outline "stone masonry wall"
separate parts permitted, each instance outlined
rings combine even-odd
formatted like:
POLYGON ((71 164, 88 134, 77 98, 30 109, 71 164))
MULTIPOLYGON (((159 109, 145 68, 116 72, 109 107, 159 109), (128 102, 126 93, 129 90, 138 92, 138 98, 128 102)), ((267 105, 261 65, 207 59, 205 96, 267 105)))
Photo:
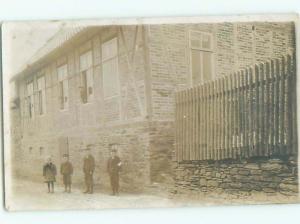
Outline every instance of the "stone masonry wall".
MULTIPOLYGON (((84 187, 84 175, 82 170, 85 153, 82 149, 88 144, 92 145, 91 154, 94 156, 96 165, 94 177, 94 181, 96 188, 110 190, 110 182, 107 170, 107 161, 110 155, 109 150, 109 144, 113 143, 118 145, 118 154, 122 161, 122 169, 120 175, 120 181, 121 191, 139 192, 143 190, 145 186, 149 185, 150 179, 149 156, 149 126, 147 122, 136 122, 138 123, 119 125, 118 127, 94 128, 95 129, 88 128, 65 130, 68 134, 70 160, 74 167, 73 184, 83 189, 84 187)), ((59 132, 56 134, 46 135, 39 135, 24 139, 22 145, 29 145, 32 147, 30 151, 26 147, 18 149, 19 156, 23 159, 18 161, 19 170, 22 169, 17 176, 36 181, 43 182, 42 169, 45 159, 45 155, 51 155, 54 163, 58 170, 62 161, 59 152, 57 139, 61 136, 59 132), (42 145, 45 151, 41 153, 38 148, 42 145)), ((57 179, 58 184, 62 184, 62 177, 58 171, 57 179)))
POLYGON ((297 157, 287 157, 285 158, 253 158, 252 160, 232 161, 234 160, 214 162, 210 161, 193 161, 179 164, 175 161, 175 173, 174 175, 175 187, 172 192, 177 195, 183 194, 192 196, 198 192, 210 192, 236 194, 241 193, 251 194, 260 191, 270 194, 277 192, 287 195, 298 195, 298 174, 297 157))
POLYGON ((150 161, 150 174, 151 182, 161 183, 168 184, 172 185, 172 177, 173 173, 172 166, 172 154, 174 146, 174 122, 151 122, 150 125, 149 141, 150 161))

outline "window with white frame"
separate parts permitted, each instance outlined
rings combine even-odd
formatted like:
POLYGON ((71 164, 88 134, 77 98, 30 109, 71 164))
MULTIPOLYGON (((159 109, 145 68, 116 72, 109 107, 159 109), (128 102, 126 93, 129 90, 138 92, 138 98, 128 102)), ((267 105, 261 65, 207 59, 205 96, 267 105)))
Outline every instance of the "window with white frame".
POLYGON ((118 65, 118 53, 117 38, 110 39, 112 40, 107 41, 102 44, 102 63, 103 85, 103 90, 104 98, 106 98, 115 97, 120 95, 120 86, 119 82, 118 65))
POLYGON ((189 40, 191 60, 191 66, 192 84, 195 85, 199 84, 212 79, 214 74, 213 73, 213 41, 212 34, 198 31, 190 31, 189 36, 189 40))
POLYGON ((34 94, 33 81, 31 81, 27 83, 26 90, 27 90, 26 99, 27 113, 29 118, 33 118, 34 116, 34 94))
POLYGON ((80 66, 81 82, 80 91, 82 102, 85 103, 90 102, 93 96, 93 66, 92 51, 90 50, 80 56, 80 66))
POLYGON ((45 76, 42 76, 37 78, 37 87, 38 103, 38 114, 41 115, 45 114, 46 110, 46 95, 45 80, 45 76))
POLYGON ((57 68, 58 79, 59 97, 59 105, 61 110, 68 109, 69 103, 69 98, 68 81, 68 73, 67 64, 65 64, 57 68))

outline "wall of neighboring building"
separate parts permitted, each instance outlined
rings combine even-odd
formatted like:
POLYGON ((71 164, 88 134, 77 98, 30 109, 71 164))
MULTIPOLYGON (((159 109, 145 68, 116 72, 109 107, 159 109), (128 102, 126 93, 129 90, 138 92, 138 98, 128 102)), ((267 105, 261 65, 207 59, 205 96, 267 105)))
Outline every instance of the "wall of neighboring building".
MULTIPOLYGON (((213 75, 216 77, 226 75, 257 63, 265 61, 272 58, 277 58, 295 51, 294 23, 211 23, 209 24, 181 24, 151 25, 147 26, 150 70, 151 76, 151 88, 152 120, 154 124, 166 124, 158 126, 156 134, 158 135, 162 134, 168 140, 160 140, 163 138, 156 138, 155 134, 151 135, 150 151, 156 151, 151 158, 157 164, 156 167, 164 166, 171 170, 172 163, 171 160, 174 148, 174 115, 175 111, 174 92, 191 87, 191 63, 189 43, 189 34, 190 30, 203 32, 212 34, 213 41, 213 75), (160 153, 166 155, 165 159, 157 160, 156 155, 160 153)), ((158 181, 161 177, 159 170, 151 169, 153 179, 158 181)), ((162 174, 165 175, 172 175, 171 171, 162 174)))
POLYGON ((149 55, 151 67, 153 120, 157 120, 170 121, 174 120, 174 91, 191 87, 191 71, 189 41, 189 30, 211 33, 213 38, 213 52, 214 56, 213 63, 215 77, 226 75, 257 63, 266 61, 272 58, 277 58, 295 51, 295 29, 293 23, 217 23, 215 24, 211 23, 209 24, 200 24, 152 25, 148 26, 149 40, 149 55))
MULTIPOLYGON (((93 144, 92 149, 96 162, 95 183, 105 187, 110 186, 106 169, 106 161, 109 156, 109 144, 119 144, 119 154, 124 163, 121 176, 121 187, 133 190, 141 190, 149 181, 149 131, 146 117, 145 74, 144 39, 142 26, 109 26, 99 28, 99 32, 91 37, 88 32, 68 49, 62 49, 57 57, 49 59, 49 63, 37 71, 32 72, 32 75, 19 81, 22 135, 20 153, 23 162, 18 166, 22 176, 42 181, 42 166, 47 156, 51 154, 56 165, 61 163, 60 139, 68 139, 70 159, 75 165, 74 184, 83 184, 82 164, 83 150, 88 144, 93 144), (101 44, 114 37, 118 37, 118 67, 120 86, 120 97, 103 98, 103 84, 101 44), (33 79, 36 90, 36 76, 44 74, 46 79, 46 114, 38 115, 36 106, 33 119, 29 117, 25 100, 27 80, 33 79), (86 104, 82 104, 79 88, 81 84, 79 61, 80 54, 92 49, 93 61, 93 99, 86 104), (68 67, 69 105, 66 110, 60 110, 60 99, 58 82, 57 67, 66 63, 68 67)), ((39 100, 35 94, 35 103, 39 100)))

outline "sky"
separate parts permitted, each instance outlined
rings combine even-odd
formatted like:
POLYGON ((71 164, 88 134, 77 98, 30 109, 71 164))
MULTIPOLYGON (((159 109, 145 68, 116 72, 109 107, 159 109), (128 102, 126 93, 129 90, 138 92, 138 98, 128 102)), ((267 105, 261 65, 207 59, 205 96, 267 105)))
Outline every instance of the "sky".
POLYGON ((11 77, 22 70, 26 65, 28 61, 35 53, 39 49, 57 32, 62 25, 62 23, 58 22, 20 22, 16 23, 12 23, 4 24, 3 33, 5 35, 7 46, 6 53, 2 59, 7 60, 9 69, 6 75, 11 77))

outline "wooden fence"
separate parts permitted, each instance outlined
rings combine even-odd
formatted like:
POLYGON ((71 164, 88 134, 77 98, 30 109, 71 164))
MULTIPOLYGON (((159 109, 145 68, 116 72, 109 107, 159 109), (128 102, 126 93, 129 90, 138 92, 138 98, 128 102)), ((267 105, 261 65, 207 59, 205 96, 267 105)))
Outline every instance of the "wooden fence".
POLYGON ((296 65, 295 56, 289 56, 284 57, 254 66, 186 90, 175 93, 176 109, 175 115, 176 135, 176 156, 178 161, 195 160, 215 160, 245 158, 260 156, 285 155, 297 154, 296 85, 296 65))

